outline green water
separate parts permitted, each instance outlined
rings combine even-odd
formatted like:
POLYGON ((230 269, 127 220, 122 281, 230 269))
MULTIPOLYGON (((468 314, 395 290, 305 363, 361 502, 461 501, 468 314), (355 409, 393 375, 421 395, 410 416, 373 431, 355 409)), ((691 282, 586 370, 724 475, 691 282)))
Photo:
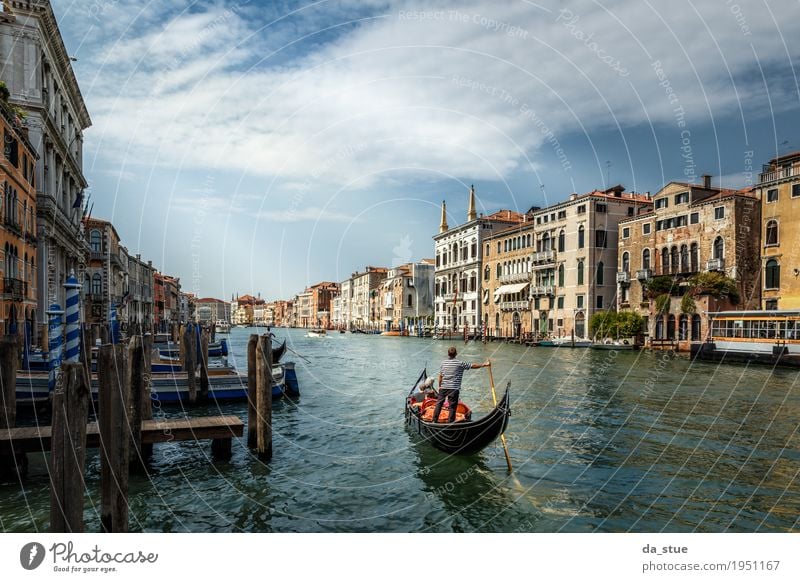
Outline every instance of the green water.
MULTIPOLYGON (((539 348, 497 344, 459 346, 460 357, 481 361, 491 357, 498 389, 511 382, 512 412, 507 435, 515 472, 509 478, 500 444, 474 457, 448 457, 415 440, 404 428, 402 400, 424 366, 434 373, 449 344, 430 340, 333 333, 323 339, 306 338, 302 330, 275 330, 311 362, 295 357, 302 395, 300 402, 277 402, 273 413, 275 457, 268 466, 253 458, 242 441, 235 440, 231 462, 213 462, 208 442, 157 445, 149 476, 131 476, 130 515, 132 531, 358 532, 485 531, 515 532, 658 531, 797 531, 800 512, 800 437, 797 433, 800 405, 796 371, 701 363, 663 354, 539 348)), ((42 531, 48 527, 49 499, 46 457, 30 455, 30 472, 26 481, 0 484, 0 528, 4 531, 42 531)), ((86 530, 99 531, 99 460, 96 451, 90 451, 87 464, 86 530)), ((480 415, 491 408, 486 369, 466 372, 462 395, 480 415)), ((190 414, 237 414, 246 419, 244 403, 190 410, 190 414)), ((231 339, 238 366, 243 367, 248 330, 234 329, 231 339)), ((187 412, 178 407, 162 409, 165 416, 179 416, 187 412)))

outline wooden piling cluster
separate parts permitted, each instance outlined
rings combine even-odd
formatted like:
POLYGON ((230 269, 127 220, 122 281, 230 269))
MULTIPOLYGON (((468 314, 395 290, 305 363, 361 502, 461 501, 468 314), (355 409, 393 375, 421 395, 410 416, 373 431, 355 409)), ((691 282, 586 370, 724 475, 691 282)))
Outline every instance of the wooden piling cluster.
POLYGON ((272 374, 272 358, 271 337, 269 333, 261 336, 251 335, 248 344, 248 446, 255 449, 256 454, 261 461, 271 461, 272 453, 272 386, 274 382, 272 374))
MULTIPOLYGON (((0 443, 0 471, 9 467, 18 469, 27 452, 50 450, 51 508, 51 532, 83 532, 83 521, 85 452, 87 447, 99 447, 101 459, 101 532, 128 532, 128 484, 130 471, 144 471, 154 443, 187 440, 211 439, 214 458, 228 460, 231 456, 231 438, 243 435, 243 423, 236 417, 224 416, 154 421, 150 390, 152 335, 133 335, 126 343, 100 345, 97 358, 98 398, 98 422, 86 424, 92 400, 89 381, 91 369, 91 350, 85 350, 81 363, 61 365, 53 398, 53 422, 51 426, 15 428, 16 402, 16 373, 19 353, 16 340, 0 337, 0 443)), ((261 402, 262 418, 258 455, 264 459, 271 451, 271 412, 271 399, 267 408, 261 402)), ((183 336, 186 359, 191 363, 196 360, 195 330, 188 326, 183 336)), ((200 391, 208 392, 208 331, 204 333, 203 364, 205 380, 200 391)), ((93 341, 93 333, 87 329, 83 340, 84 348, 93 341)), ((194 380, 194 373, 189 373, 190 380, 194 380)))

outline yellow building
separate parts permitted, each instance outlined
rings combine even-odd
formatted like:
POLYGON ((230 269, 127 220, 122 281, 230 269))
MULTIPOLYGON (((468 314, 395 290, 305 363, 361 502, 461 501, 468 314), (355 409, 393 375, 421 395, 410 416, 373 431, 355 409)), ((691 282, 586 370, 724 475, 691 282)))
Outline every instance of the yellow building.
POLYGON ((761 244, 762 278, 762 300, 764 309, 800 309, 800 247, 797 243, 797 233, 800 226, 800 151, 773 159, 764 166, 755 189, 761 198, 762 220, 761 244))

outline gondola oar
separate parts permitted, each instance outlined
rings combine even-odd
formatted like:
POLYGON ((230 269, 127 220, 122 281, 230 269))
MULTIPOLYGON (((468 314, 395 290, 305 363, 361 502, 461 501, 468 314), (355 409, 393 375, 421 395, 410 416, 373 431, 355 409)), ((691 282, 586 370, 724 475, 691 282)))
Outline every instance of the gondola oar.
MULTIPOLYGON (((503 445, 505 456, 507 462, 509 474, 513 472, 512 465, 506 441, 504 433, 499 436, 503 445)), ((493 400, 494 406, 497 407, 497 402, 494 383, 493 376, 492 365, 490 360, 488 368, 489 372, 490 384, 493 400)))
POLYGON ((309 359, 293 350, 293 349, 287 346, 287 350, 306 361, 306 363, 311 363, 311 361, 309 359))

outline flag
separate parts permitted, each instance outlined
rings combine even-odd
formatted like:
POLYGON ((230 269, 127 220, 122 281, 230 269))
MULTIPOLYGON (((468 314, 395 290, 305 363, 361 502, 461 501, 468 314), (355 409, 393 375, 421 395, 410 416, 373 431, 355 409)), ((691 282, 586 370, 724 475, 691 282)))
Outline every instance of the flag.
POLYGON ((74 209, 78 209, 82 207, 83 203, 83 191, 79 191, 77 195, 74 203, 72 207, 74 209))

